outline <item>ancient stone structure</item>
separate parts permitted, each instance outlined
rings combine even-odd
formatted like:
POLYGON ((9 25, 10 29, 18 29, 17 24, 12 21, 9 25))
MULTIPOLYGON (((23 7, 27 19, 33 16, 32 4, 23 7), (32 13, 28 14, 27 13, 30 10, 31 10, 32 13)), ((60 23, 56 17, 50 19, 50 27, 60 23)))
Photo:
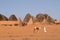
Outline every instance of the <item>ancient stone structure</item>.
POLYGON ((9 18, 9 21, 17 21, 17 19, 15 15, 11 15, 9 18))
POLYGON ((19 25, 25 26, 26 25, 37 23, 41 23, 48 24, 55 24, 55 19, 54 19, 47 14, 44 14, 40 13, 35 16, 37 17, 35 17, 28 13, 28 15, 27 13, 23 21, 22 22, 21 18, 17 19, 18 18, 14 15, 11 15, 9 18, 9 19, 5 16, 1 14, 0 15, 0 21, 18 21, 19 19, 19 25))
POLYGON ((28 21, 29 23, 30 18, 32 18, 31 14, 28 13, 28 15, 27 13, 24 19, 22 24, 25 25, 27 25, 28 21))
POLYGON ((28 15, 27 13, 23 21, 23 22, 27 22, 31 19, 29 18, 32 18, 31 14, 28 13, 28 15))
POLYGON ((36 17, 38 21, 39 22, 43 22, 44 19, 44 15, 42 14, 37 14, 36 17))
POLYGON ((54 24, 55 23, 54 19, 49 16, 50 15, 44 14, 37 14, 36 19, 37 17, 38 22, 39 22, 43 23, 41 22, 48 24, 52 24, 53 23, 54 24))
POLYGON ((5 16, 1 14, 0 15, 0 21, 8 21, 8 18, 5 16))

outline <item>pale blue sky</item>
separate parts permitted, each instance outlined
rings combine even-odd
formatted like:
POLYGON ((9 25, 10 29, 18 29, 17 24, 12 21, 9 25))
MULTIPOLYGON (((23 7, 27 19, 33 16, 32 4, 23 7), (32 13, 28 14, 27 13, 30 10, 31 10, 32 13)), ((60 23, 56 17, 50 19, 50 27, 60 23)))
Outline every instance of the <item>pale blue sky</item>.
POLYGON ((56 19, 60 19, 60 0, 0 0, 0 13, 8 17, 13 14, 14 14, 18 17, 21 17, 23 19, 26 14, 26 13, 30 13, 31 15, 36 16, 36 14, 41 13, 46 13, 52 17, 56 19))

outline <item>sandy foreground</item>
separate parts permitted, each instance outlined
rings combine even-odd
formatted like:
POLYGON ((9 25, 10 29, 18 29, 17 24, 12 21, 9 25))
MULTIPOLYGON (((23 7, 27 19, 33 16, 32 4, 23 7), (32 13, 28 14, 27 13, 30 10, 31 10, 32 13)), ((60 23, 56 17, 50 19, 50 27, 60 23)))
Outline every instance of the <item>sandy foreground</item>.
POLYGON ((23 26, 0 26, 0 40, 60 40, 60 25, 52 24, 53 25, 49 25, 45 24, 47 25, 41 24, 37 25, 33 25, 23 26), (41 27, 41 29, 37 31, 34 31, 34 27, 41 27), (46 32, 44 32, 44 27, 46 27, 46 32))

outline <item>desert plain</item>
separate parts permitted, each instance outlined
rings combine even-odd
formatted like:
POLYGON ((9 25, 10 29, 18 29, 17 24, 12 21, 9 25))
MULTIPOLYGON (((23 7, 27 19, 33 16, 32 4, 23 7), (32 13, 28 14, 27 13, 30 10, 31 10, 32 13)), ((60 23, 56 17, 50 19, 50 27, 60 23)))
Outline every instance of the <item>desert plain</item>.
POLYGON ((20 21, 0 21, 0 40, 60 40, 60 24, 53 24, 55 23, 51 24, 41 23, 40 22, 32 23, 31 19, 28 23, 28 25, 22 26, 20 25, 20 21), (16 25, 14 25, 15 23, 16 25), (12 25, 11 26, 11 24, 12 24, 12 25), (17 25, 17 24, 18 24, 19 25, 17 25))

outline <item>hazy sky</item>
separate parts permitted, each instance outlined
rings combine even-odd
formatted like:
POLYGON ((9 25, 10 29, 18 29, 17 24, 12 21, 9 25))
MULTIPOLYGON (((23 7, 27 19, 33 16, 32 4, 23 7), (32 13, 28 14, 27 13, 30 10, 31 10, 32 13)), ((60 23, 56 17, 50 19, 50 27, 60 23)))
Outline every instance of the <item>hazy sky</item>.
POLYGON ((18 17, 21 17, 23 19, 26 14, 29 13, 34 16, 36 16, 36 14, 41 13, 45 13, 56 19, 60 19, 60 0, 0 0, 0 13, 8 17, 13 14, 14 14, 18 17))

